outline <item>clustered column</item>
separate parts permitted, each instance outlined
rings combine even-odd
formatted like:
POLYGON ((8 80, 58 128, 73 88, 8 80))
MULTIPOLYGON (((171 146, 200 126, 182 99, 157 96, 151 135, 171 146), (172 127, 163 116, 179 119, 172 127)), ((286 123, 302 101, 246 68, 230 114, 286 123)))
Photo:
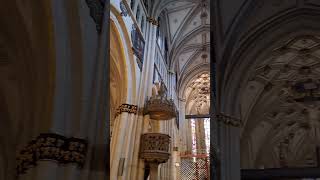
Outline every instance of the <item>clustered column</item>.
POLYGON ((157 21, 154 20, 154 18, 148 17, 148 23, 146 29, 146 39, 144 61, 140 83, 138 96, 139 98, 138 107, 139 105, 138 115, 134 121, 133 129, 130 135, 133 140, 129 144, 130 148, 130 152, 128 152, 129 159, 130 163, 127 168, 127 176, 126 176, 128 180, 135 179, 142 179, 144 174, 144 168, 145 164, 143 160, 139 158, 139 152, 140 138, 144 130, 146 130, 144 122, 148 121, 149 116, 144 116, 143 112, 143 108, 145 104, 146 99, 151 96, 152 90, 153 71, 154 67, 154 62, 156 43, 156 39, 157 21))
POLYGON ((240 129, 241 121, 238 119, 220 114, 217 117, 220 128, 219 134, 220 144, 219 150, 220 154, 221 172, 221 180, 239 180, 241 179, 240 174, 240 129))

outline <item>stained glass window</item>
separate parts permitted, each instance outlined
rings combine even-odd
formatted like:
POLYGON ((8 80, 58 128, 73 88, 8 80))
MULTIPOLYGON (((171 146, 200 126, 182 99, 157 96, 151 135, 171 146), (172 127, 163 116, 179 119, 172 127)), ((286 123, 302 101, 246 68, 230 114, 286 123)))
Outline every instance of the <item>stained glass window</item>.
POLYGON ((144 16, 143 15, 141 22, 141 31, 144 32, 144 22, 145 24, 144 20, 144 16))
POLYGON ((196 127, 195 119, 191 119, 190 122, 191 120, 191 127, 192 141, 192 154, 197 154, 196 139, 197 141, 196 136, 196 129, 195 125, 196 127))
POLYGON ((140 18, 140 6, 137 7, 136 17, 136 21, 139 22, 140 18))
POLYGON ((130 6, 132 10, 133 11, 135 3, 135 0, 131 0, 130 5, 130 6))
POLYGON ((144 5, 146 9, 147 11, 148 9, 148 0, 143 0, 144 5))
POLYGON ((206 151, 208 155, 210 151, 210 118, 205 118, 204 121, 205 137, 206 151))

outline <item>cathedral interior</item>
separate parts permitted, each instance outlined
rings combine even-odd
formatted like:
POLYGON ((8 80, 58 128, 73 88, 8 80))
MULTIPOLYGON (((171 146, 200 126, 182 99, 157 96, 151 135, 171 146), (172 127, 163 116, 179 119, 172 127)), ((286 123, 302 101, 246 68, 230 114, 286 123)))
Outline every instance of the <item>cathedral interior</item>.
POLYGON ((4 1, 0 10, 0 180, 198 180, 320 180, 320 0, 109 0, 52 0, 34 1, 11 0, 4 1))

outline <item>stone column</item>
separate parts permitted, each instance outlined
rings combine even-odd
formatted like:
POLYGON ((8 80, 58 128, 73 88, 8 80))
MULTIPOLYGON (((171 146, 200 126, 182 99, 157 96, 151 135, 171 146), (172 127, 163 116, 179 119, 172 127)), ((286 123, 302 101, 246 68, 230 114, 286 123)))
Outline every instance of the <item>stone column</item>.
POLYGON ((240 128, 241 123, 238 119, 223 115, 218 115, 217 120, 218 118, 220 129, 220 138, 220 149, 219 149, 221 161, 221 180, 241 180, 240 169, 240 128))
MULTIPOLYGON (((107 168, 107 163, 104 156, 107 152, 107 142, 108 144, 106 123, 109 116, 105 115, 106 107, 107 92, 110 88, 106 88, 108 78, 106 76, 107 72, 107 52, 109 40, 107 37, 109 26, 105 21, 105 27, 101 36, 97 31, 95 22, 89 14, 90 8, 85 1, 73 1, 51 0, 46 2, 50 11, 50 17, 52 21, 47 22, 53 26, 50 30, 52 44, 52 53, 55 59, 55 64, 51 66, 55 70, 52 110, 48 119, 43 119, 38 123, 46 125, 42 128, 34 128, 41 132, 34 133, 34 139, 29 139, 22 150, 18 153, 18 180, 34 180, 53 179, 68 180, 79 179, 83 180, 88 179, 105 179, 107 168), (82 26, 85 21, 86 26, 82 26)), ((96 0, 95 12, 90 15, 103 18, 103 6, 96 0)), ((106 16, 110 13, 108 9, 105 14, 106 16)))
POLYGON ((197 152, 201 154, 206 153, 205 135, 204 123, 204 119, 200 118, 202 119, 198 119, 194 120, 196 121, 196 137, 197 141, 196 139, 197 145, 196 143, 197 152))
POLYGON ((179 142, 181 146, 181 152, 185 152, 187 149, 187 137, 188 130, 187 132, 188 126, 188 120, 185 119, 185 107, 186 103, 185 99, 179 99, 179 124, 180 128, 179 130, 179 134, 181 141, 179 142))
POLYGON ((144 171, 144 161, 139 158, 139 150, 140 138, 142 133, 144 129, 144 122, 145 122, 144 118, 148 118, 141 113, 145 103, 147 97, 151 96, 152 85, 154 65, 154 61, 156 44, 156 28, 157 30, 156 22, 152 19, 149 18, 148 21, 150 22, 147 26, 147 32, 145 48, 146 52, 145 52, 143 68, 140 82, 138 98, 139 96, 138 105, 141 109, 139 110, 138 117, 134 120, 133 129, 130 135, 132 139, 129 145, 131 147, 128 153, 128 159, 129 163, 127 166, 127 174, 124 179, 130 180, 133 179, 142 179, 144 171))
POLYGON ((150 168, 150 179, 148 180, 158 180, 158 168, 159 164, 153 163, 151 163, 149 164, 150 168))
POLYGON ((126 151, 130 150, 130 147, 128 147, 129 141, 131 141, 131 137, 129 136, 130 132, 132 129, 133 120, 137 111, 137 106, 128 104, 123 104, 118 109, 119 113, 115 123, 114 129, 113 136, 111 139, 111 143, 110 164, 111 165, 110 172, 110 179, 117 179, 119 175, 120 176, 122 177, 123 175, 121 171, 118 175, 119 166, 123 166, 123 164, 120 164, 120 159, 124 159, 124 163, 127 163, 127 155, 126 151))

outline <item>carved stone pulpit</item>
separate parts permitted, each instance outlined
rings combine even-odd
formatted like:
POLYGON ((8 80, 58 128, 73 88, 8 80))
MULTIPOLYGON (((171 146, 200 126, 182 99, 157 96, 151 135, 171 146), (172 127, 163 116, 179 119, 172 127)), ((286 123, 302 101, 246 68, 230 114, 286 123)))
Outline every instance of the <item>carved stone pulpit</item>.
POLYGON ((146 133, 141 136, 140 153, 140 158, 146 160, 144 161, 150 165, 150 180, 157 180, 158 170, 158 166, 159 164, 167 162, 170 156, 169 149, 170 140, 170 136, 166 134, 158 133, 146 133))

